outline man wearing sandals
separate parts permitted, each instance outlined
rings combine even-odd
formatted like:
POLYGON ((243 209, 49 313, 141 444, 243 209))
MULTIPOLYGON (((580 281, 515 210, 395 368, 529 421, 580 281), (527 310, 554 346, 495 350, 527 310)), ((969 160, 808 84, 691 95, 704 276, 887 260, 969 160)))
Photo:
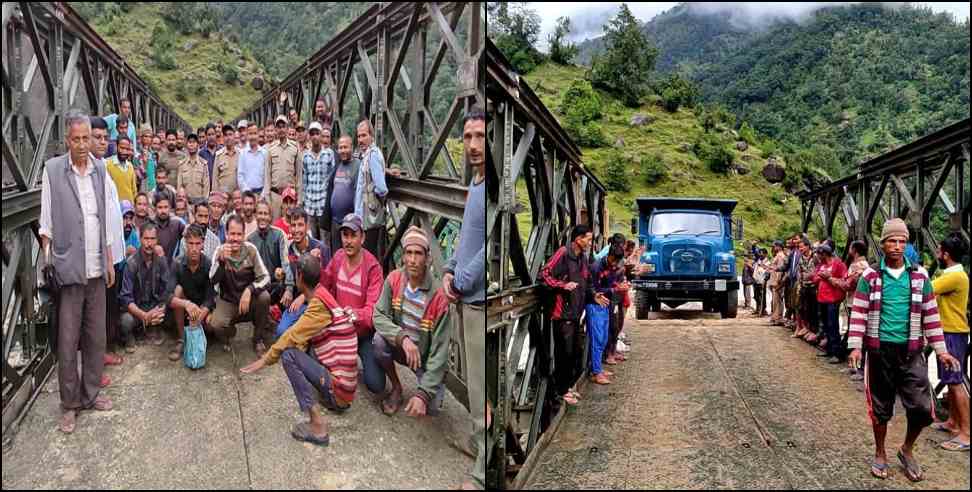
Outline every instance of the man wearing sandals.
POLYGON ((402 386, 395 367, 396 362, 407 366, 417 375, 418 389, 404 409, 409 416, 438 415, 444 396, 444 379, 448 366, 452 326, 449 314, 450 301, 440 286, 440 281, 430 268, 429 239, 422 229, 412 225, 402 238, 404 267, 389 274, 373 312, 373 321, 377 334, 373 336, 374 356, 382 370, 392 382, 392 388, 381 405, 385 415, 395 415, 402 404, 402 386))
POLYGON ((309 299, 306 309, 296 323, 277 340, 261 358, 239 370, 244 374, 251 374, 280 360, 296 395, 301 411, 308 415, 309 421, 295 425, 290 434, 297 440, 327 447, 329 443, 328 424, 322 415, 320 402, 329 410, 342 412, 348 409, 353 401, 357 385, 357 335, 349 312, 338 307, 337 301, 319 283, 321 272, 321 260, 316 256, 304 253, 297 263, 295 282, 302 296, 309 299), (319 401, 317 397, 318 391, 323 398, 319 401), (309 345, 312 349, 310 354, 306 351, 309 345))
POLYGON ((970 247, 958 233, 952 233, 941 242, 937 254, 939 264, 944 273, 932 282, 934 291, 939 304, 946 345, 949 353, 958 359, 962 364, 961 371, 951 371, 939 361, 938 373, 942 382, 948 385, 949 419, 946 423, 935 424, 935 429, 950 433, 953 438, 941 444, 942 449, 949 451, 969 451, 970 437, 969 420, 970 414, 969 395, 964 385, 969 337, 969 325, 967 317, 967 309, 969 297, 969 278, 960 262, 963 255, 968 253, 970 247))
POLYGON ((555 363, 554 374, 554 387, 557 395, 570 405, 578 405, 579 395, 572 388, 579 375, 583 350, 581 332, 580 318, 583 313, 590 279, 589 263, 584 254, 589 249, 592 239, 592 233, 586 225, 578 225, 573 228, 570 235, 570 244, 557 250, 540 272, 540 281, 553 292, 553 300, 551 304, 549 316, 553 323, 555 363))
POLYGON ((943 365, 958 371, 962 364, 948 353, 942 329, 937 302, 925 269, 906 260, 903 254, 910 235, 904 221, 895 217, 884 224, 880 243, 885 256, 878 269, 868 268, 860 280, 855 294, 847 344, 852 351, 849 358, 850 366, 856 368, 862 357, 862 347, 868 351, 865 368, 865 391, 868 411, 872 421, 876 449, 871 471, 875 477, 887 479, 889 468, 885 447, 887 425, 893 416, 895 399, 899 396, 907 412, 907 436, 897 455, 909 479, 916 482, 923 480, 923 472, 913 453, 915 444, 923 429, 932 424, 932 417, 927 363, 922 353, 925 338, 930 343, 943 365))

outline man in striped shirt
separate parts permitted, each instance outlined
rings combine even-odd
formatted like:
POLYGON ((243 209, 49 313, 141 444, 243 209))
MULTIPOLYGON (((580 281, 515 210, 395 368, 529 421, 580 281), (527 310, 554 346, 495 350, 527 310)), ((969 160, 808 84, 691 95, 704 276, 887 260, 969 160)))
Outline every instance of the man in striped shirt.
POLYGON ((329 198, 328 187, 330 176, 334 169, 334 154, 330 146, 330 129, 322 129, 320 122, 312 122, 309 131, 311 148, 302 152, 301 173, 301 202, 310 217, 309 229, 315 237, 323 240, 329 237, 325 214, 327 203, 329 198))
POLYGON ((875 438, 875 457, 871 464, 871 474, 878 478, 887 480, 889 473, 885 444, 888 423, 893 416, 896 397, 900 397, 907 414, 907 436, 897 455, 910 481, 917 482, 923 480, 923 471, 913 454, 914 446, 923 429, 933 423, 930 397, 927 362, 921 353, 926 340, 934 349, 940 362, 954 370, 960 370, 960 363, 947 352, 937 304, 927 272, 920 266, 912 265, 903 255, 909 239, 909 232, 903 220, 895 218, 885 222, 881 237, 881 245, 884 255, 878 269, 868 268, 861 277, 854 298, 847 345, 852 351, 849 357, 851 367, 857 368, 862 356, 862 347, 867 349, 865 372, 865 395, 875 438))
POLYGON ((300 259, 296 275, 296 282, 303 296, 309 299, 308 307, 300 318, 262 357, 240 370, 244 374, 250 374, 281 360, 294 391, 301 411, 308 415, 309 422, 296 424, 290 434, 297 440, 324 446, 329 444, 328 424, 322 414, 316 392, 320 392, 324 406, 331 410, 343 411, 349 408, 354 396, 357 384, 357 338, 353 324, 346 322, 339 322, 337 318, 348 319, 331 295, 318 284, 321 271, 321 259, 305 253, 300 259), (308 345, 314 345, 314 357, 306 352, 308 345))
POLYGON ((374 337, 374 350, 377 361, 392 383, 392 388, 381 404, 385 415, 395 415, 402 403, 402 386, 397 374, 395 363, 406 365, 416 374, 419 389, 404 408, 409 416, 437 415, 444 397, 444 379, 448 366, 452 325, 449 318, 449 301, 441 286, 441 281, 429 267, 429 239, 422 229, 412 226, 406 232, 402 240, 404 255, 404 266, 390 274, 384 284, 381 296, 374 310, 374 324, 378 333, 374 337))

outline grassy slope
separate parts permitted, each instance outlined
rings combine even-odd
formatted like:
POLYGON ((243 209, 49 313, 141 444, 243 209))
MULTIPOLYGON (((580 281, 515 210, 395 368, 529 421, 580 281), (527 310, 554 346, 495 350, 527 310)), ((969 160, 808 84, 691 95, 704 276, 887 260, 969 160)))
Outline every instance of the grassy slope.
MULTIPOLYGON (((606 137, 612 143, 619 137, 625 141, 624 152, 633 155, 659 154, 669 171, 669 178, 655 185, 646 184, 639 169, 631 169, 632 184, 630 193, 611 192, 608 201, 611 231, 630 235, 630 219, 634 216, 633 199, 642 196, 666 196, 737 199, 736 215, 744 219, 745 240, 756 238, 762 242, 776 238, 780 230, 799 228, 800 203, 796 197, 785 192, 780 185, 769 185, 760 174, 766 159, 760 150, 752 146, 745 152, 734 151, 737 162, 745 162, 752 171, 747 175, 720 175, 712 172, 690 151, 681 150, 682 143, 691 145, 703 130, 692 110, 681 109, 676 113, 668 113, 659 107, 647 105, 637 109, 626 108, 602 93, 606 115, 601 121, 606 137), (633 114, 650 114, 657 120, 641 127, 629 127, 628 122, 633 114), (744 153, 753 157, 747 162, 743 158, 744 153)), ((572 81, 583 77, 585 69, 578 67, 564 67, 548 62, 526 76, 527 81, 557 118, 561 97, 572 81)), ((603 176, 604 162, 613 149, 607 148, 582 148, 584 163, 599 176, 603 176)), ((520 187, 517 195, 528 211, 518 217, 521 231, 530 231, 529 206, 524 188, 520 187)), ((743 251, 738 243, 736 251, 743 251)))
POLYGON ((213 33, 208 40, 197 34, 188 36, 178 35, 174 55, 177 66, 175 70, 161 70, 154 66, 150 58, 151 50, 150 43, 151 35, 156 24, 162 21, 157 3, 138 3, 124 18, 125 29, 120 29, 114 33, 107 33, 105 25, 93 25, 96 31, 145 79, 154 81, 160 98, 195 128, 220 117, 225 121, 232 119, 258 100, 262 93, 252 88, 249 83, 253 76, 264 71, 254 59, 248 57, 241 63, 238 57, 227 50, 229 43, 218 34, 213 33), (243 85, 225 83, 215 69, 216 63, 221 60, 231 60, 237 65, 243 85), (205 88, 205 94, 194 91, 183 91, 184 100, 180 101, 177 95, 179 83, 184 80, 205 88), (190 53, 182 49, 190 40, 195 46, 190 53), (190 110, 194 106, 199 110, 194 114, 190 110))

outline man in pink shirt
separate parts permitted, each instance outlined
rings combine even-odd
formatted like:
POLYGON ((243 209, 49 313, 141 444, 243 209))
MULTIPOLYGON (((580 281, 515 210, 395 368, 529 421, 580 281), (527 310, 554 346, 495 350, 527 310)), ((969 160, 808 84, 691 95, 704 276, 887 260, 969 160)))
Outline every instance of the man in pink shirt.
POLYGON ((345 216, 340 229, 342 248, 334 252, 332 259, 325 269, 320 282, 323 287, 331 292, 341 306, 352 309, 358 338, 358 353, 361 358, 366 386, 374 395, 383 392, 385 384, 385 376, 374 355, 373 340, 375 331, 372 319, 374 307, 380 297, 384 281, 380 263, 371 253, 363 248, 364 235, 362 219, 353 213, 345 216))

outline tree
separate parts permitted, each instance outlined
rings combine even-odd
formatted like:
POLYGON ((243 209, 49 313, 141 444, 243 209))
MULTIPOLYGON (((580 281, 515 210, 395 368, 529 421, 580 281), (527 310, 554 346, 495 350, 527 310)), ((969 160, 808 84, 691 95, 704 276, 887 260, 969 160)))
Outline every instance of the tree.
POLYGON ((605 186, 609 191, 624 192, 630 191, 630 182, 629 169, 631 166, 631 160, 622 154, 620 150, 616 150, 609 156, 605 171, 605 186))
POLYGON ((549 56, 552 61, 561 65, 571 65, 573 58, 578 54, 578 46, 565 40, 570 31, 570 20, 566 16, 558 18, 553 35, 548 37, 550 48, 549 56))
POLYGON ((595 86, 612 93, 628 107, 638 107, 641 96, 645 94, 650 73, 653 69, 658 52, 642 32, 639 23, 626 4, 622 4, 619 13, 604 26, 607 49, 605 55, 595 57, 590 72, 590 79, 595 86))
POLYGON ((489 22, 495 35, 494 40, 495 45, 507 58, 515 69, 521 73, 527 73, 543 62, 544 56, 535 47, 540 31, 540 17, 535 11, 526 7, 525 2, 503 2, 492 9, 494 13, 489 22))

